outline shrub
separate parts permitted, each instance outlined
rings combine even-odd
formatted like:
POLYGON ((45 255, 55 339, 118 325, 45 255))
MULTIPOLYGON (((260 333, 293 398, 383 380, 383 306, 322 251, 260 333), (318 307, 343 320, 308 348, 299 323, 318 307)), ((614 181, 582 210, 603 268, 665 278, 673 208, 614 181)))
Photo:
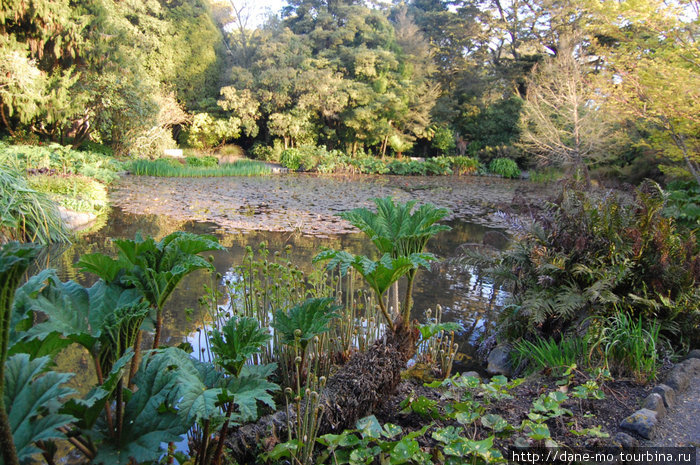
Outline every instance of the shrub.
POLYGON ((449 157, 448 160, 450 161, 452 170, 461 175, 466 174, 470 174, 474 173, 478 171, 480 167, 479 161, 473 158, 468 157, 464 156, 456 156, 454 157, 449 157))
POLYGON ((449 175, 453 173, 453 172, 450 166, 451 162, 448 158, 444 157, 437 157, 435 158, 427 159, 423 164, 426 174, 435 175, 449 175))
POLYGON ((224 142, 227 138, 236 137, 240 134, 240 129, 232 125, 230 121, 216 118, 207 113, 196 113, 193 118, 191 125, 184 133, 185 140, 188 145, 195 148, 206 149, 219 145, 224 142))
POLYGON ((679 223, 691 228, 700 230, 700 186, 694 182, 687 182, 677 181, 668 185, 668 200, 664 213, 668 216, 672 217, 679 223))
POLYGON ((293 171, 310 171, 316 167, 316 161, 313 152, 305 148, 304 149, 294 148, 290 148, 283 151, 280 157, 280 163, 287 168, 293 171))
POLYGON ((187 166, 196 167, 217 167, 219 163, 217 157, 213 156, 188 156, 185 160, 187 166))
POLYGON ((587 193, 569 189, 541 216, 527 233, 500 257, 492 272, 498 279, 511 285, 513 303, 501 313, 502 329, 507 336, 532 335, 552 335, 556 338, 580 326, 586 317, 605 319, 624 311, 632 318, 657 318, 664 329, 672 322, 679 328, 679 337, 673 339, 678 346, 698 343, 697 323, 700 319, 700 293, 697 284, 700 279, 700 254, 696 251, 694 238, 682 235, 676 228, 674 220, 663 216, 664 196, 658 184, 649 182, 636 191, 635 198, 626 203, 618 196, 610 194, 599 200, 587 193))
POLYGON ((454 133, 449 127, 444 126, 440 126, 435 132, 432 139, 431 144, 432 147, 440 151, 441 155, 448 155, 455 151, 456 143, 454 133))
POLYGON ((257 142, 253 145, 249 151, 250 156, 255 159, 266 161, 270 161, 279 162, 281 155, 284 150, 282 144, 279 140, 275 140, 272 147, 264 144, 265 143, 257 142))
POLYGON ((86 141, 79 147, 79 151, 96 153, 101 155, 110 156, 114 156, 114 150, 110 147, 94 141, 86 141))
POLYGON ((495 158, 489 165, 489 171, 493 173, 501 176, 507 178, 518 178, 520 175, 520 170, 517 165, 514 161, 508 158, 495 158))
POLYGON ((386 163, 380 159, 374 157, 370 155, 362 158, 352 160, 352 165, 356 167, 360 173, 367 174, 387 174, 390 170, 386 163))
POLYGON ((122 164, 118 161, 108 156, 95 152, 79 151, 57 144, 52 144, 45 146, 35 146, 7 145, 0 142, 0 164, 12 167, 17 170, 32 173, 54 172, 60 174, 75 174, 94 178, 105 183, 110 183, 118 177, 117 173, 123 169, 122 164))

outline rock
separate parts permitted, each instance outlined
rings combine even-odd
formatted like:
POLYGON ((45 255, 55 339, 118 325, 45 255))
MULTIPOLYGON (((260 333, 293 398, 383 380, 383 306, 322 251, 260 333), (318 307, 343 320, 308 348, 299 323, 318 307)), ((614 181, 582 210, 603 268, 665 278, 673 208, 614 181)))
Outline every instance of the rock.
POLYGON ((700 359, 700 349, 693 349, 695 350, 691 350, 685 358, 685 360, 692 359, 700 359))
POLYGON ((474 371, 470 371, 462 373, 462 376, 467 377, 474 377, 478 379, 482 379, 481 378, 480 374, 474 371))
POLYGON ((639 441, 633 437, 623 432, 618 432, 613 439, 613 444, 618 445, 625 450, 633 450, 639 447, 639 441))
POLYGON ((640 409, 622 421, 620 427, 625 430, 630 431, 639 435, 646 439, 653 439, 655 435, 655 428, 657 421, 657 415, 654 411, 646 409, 640 409))
POLYGON ((694 358, 688 358, 688 359, 675 366, 668 375, 666 380, 666 384, 678 392, 682 392, 687 389, 693 377, 700 374, 700 359, 694 358))
POLYGON ((663 418, 666 414, 666 410, 663 399, 661 395, 657 393, 650 393, 646 398, 643 403, 642 408, 650 410, 655 411, 659 420, 663 418))
POLYGON ((665 384, 660 384, 655 387, 652 391, 652 393, 655 393, 661 396, 662 400, 663 398, 664 405, 667 409, 672 407, 675 401, 675 393, 674 389, 669 386, 665 384))
POLYGON ((486 231, 482 239, 482 244, 492 247, 499 250, 505 249, 509 243, 509 239, 506 235, 501 232, 497 231, 486 231))
POLYGON ((499 344, 489 353, 487 361, 488 363, 487 368, 487 372, 491 374, 501 374, 510 377, 512 373, 513 368, 510 356, 511 347, 506 344, 499 344))
POLYGON ((77 212, 58 205, 59 214, 62 220, 70 230, 78 231, 87 227, 97 218, 95 214, 84 212, 77 212))

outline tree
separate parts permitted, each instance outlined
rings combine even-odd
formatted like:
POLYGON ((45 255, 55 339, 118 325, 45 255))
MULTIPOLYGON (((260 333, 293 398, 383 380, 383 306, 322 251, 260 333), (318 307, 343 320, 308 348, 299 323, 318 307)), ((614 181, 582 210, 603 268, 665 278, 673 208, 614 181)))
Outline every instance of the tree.
POLYGON ((559 46, 559 53, 554 57, 547 58, 537 65, 527 81, 527 94, 524 101, 522 117, 522 145, 526 150, 546 163, 559 163, 572 166, 583 173, 589 182, 587 164, 602 159, 605 154, 604 148, 611 140, 611 127, 607 122, 601 106, 602 95, 596 93, 590 84, 589 73, 585 64, 588 57, 578 55, 580 49, 575 42, 566 41, 559 46))
POLYGON ((700 22, 697 2, 689 1, 673 5, 655 0, 645 0, 640 3, 627 1, 611 4, 607 2, 594 3, 594 10, 602 23, 597 50, 605 59, 605 87, 610 96, 610 102, 615 111, 631 119, 647 133, 646 144, 661 152, 672 165, 665 168, 670 174, 691 175, 700 185, 700 22))

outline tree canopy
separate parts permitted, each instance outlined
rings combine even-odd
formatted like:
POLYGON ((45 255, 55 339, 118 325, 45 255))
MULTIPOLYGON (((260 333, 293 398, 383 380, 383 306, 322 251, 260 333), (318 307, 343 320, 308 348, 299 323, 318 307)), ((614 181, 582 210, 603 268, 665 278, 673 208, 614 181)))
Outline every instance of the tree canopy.
POLYGON ((669 4, 656 0, 610 2, 555 2, 551 0, 420 0, 381 2, 350 0, 290 0, 279 14, 270 16, 260 25, 253 25, 254 2, 250 0, 31 0, 12 0, 0 6, 0 123, 2 131, 16 139, 37 137, 79 146, 85 139, 110 144, 123 154, 143 155, 176 143, 171 136, 186 128, 179 142, 206 148, 232 140, 249 149, 254 143, 283 146, 320 145, 354 154, 433 156, 453 152, 479 157, 488 164, 490 154, 506 154, 524 162, 629 163, 639 152, 655 158, 668 176, 699 178, 698 110, 700 75, 698 1, 686 0, 669 4), (563 101, 567 87, 576 90, 577 103, 563 101), (630 147, 621 153, 610 153, 623 145, 630 147))

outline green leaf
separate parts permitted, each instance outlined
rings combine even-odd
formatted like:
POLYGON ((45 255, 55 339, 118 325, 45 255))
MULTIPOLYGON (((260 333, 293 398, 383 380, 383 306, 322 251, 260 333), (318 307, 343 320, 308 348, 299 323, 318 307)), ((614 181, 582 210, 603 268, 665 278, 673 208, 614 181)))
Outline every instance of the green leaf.
POLYGON ((178 414, 175 408, 181 395, 177 381, 183 376, 187 379, 191 378, 191 373, 197 370, 192 366, 180 366, 190 356, 178 349, 170 348, 162 351, 151 351, 146 353, 134 381, 136 389, 124 408, 124 429, 120 438, 115 438, 105 431, 100 434, 102 441, 94 462, 109 465, 128 465, 132 459, 138 463, 158 460, 164 451, 162 445, 171 442, 177 442, 192 424, 178 414))
POLYGON ((95 253, 91 254, 83 254, 80 258, 76 266, 83 272, 93 273, 107 282, 111 283, 115 281, 120 273, 120 272, 124 270, 127 264, 124 262, 113 258, 101 253, 95 253))
POLYGON ((444 322, 439 324, 435 323, 423 324, 418 327, 420 331, 422 340, 427 340, 443 331, 448 332, 453 332, 463 331, 464 329, 462 325, 458 323, 454 322, 444 322))
POLYGON ((357 421, 356 427, 359 431, 363 438, 379 439, 382 434, 382 428, 378 421, 374 415, 370 415, 361 419, 357 421))
POLYGON ((76 391, 62 386, 74 375, 47 371, 52 361, 48 356, 30 360, 29 354, 17 354, 8 358, 5 365, 5 377, 4 400, 13 437, 19 458, 22 462, 39 451, 33 444, 38 441, 64 438, 63 434, 56 430, 60 427, 65 426, 74 420, 74 416, 57 413, 64 399, 76 391))
POLYGON ((394 424, 388 423, 386 423, 383 428, 384 430, 382 433, 383 436, 388 439, 391 439, 402 433, 402 428, 399 426, 394 424))
POLYGON ((509 426, 506 420, 503 419, 500 415, 492 414, 488 414, 481 417, 481 422, 484 427, 491 429, 496 433, 500 432, 504 430, 509 426))
POLYGON ((294 439, 283 443, 280 443, 275 446, 272 451, 264 454, 264 458, 267 460, 279 461, 282 458, 287 457, 291 457, 296 456, 296 452, 300 446, 299 440, 294 439))
POLYGON ((391 197, 373 199, 378 211, 373 212, 365 208, 360 208, 338 214, 340 217, 347 220, 367 235, 381 253, 388 254, 393 257, 406 256, 415 253, 421 253, 430 238, 439 232, 452 229, 448 226, 434 224, 449 215, 449 210, 435 207, 431 204, 425 204, 414 210, 415 200, 404 203, 395 203, 391 197))
POLYGON ((330 321, 340 316, 334 311, 341 307, 333 304, 334 298, 330 297, 328 298, 309 298, 300 304, 293 307, 287 312, 280 310, 276 312, 273 326, 281 336, 281 341, 286 344, 294 344, 297 337, 295 333, 299 332, 298 338, 303 348, 305 348, 308 342, 315 336, 319 335, 328 331, 330 321))
POLYGON ((420 447, 417 441, 407 437, 403 437, 390 452, 390 463, 393 465, 398 465, 410 462, 415 454, 420 453, 420 447))
POLYGON ((199 269, 213 269, 212 265, 206 260, 196 254, 207 251, 225 250, 214 237, 182 232, 174 232, 157 242, 151 237, 144 239, 138 234, 134 240, 115 240, 114 243, 119 250, 120 261, 128 264, 123 278, 123 282, 139 289, 154 308, 162 309, 166 301, 182 278, 192 272, 199 269))
POLYGON ((444 444, 449 444, 460 439, 460 429, 458 429, 454 426, 446 426, 448 427, 437 428, 432 434, 432 438, 444 444))
POLYGON ((231 379, 226 387, 227 394, 233 396, 233 400, 237 406, 237 410, 232 417, 239 422, 251 421, 258 418, 258 411, 257 406, 259 402, 273 409, 275 408, 274 400, 271 394, 279 389, 279 386, 266 380, 276 368, 275 363, 264 366, 253 366, 245 365, 238 377, 231 379))
POLYGON ((224 324, 221 331, 213 330, 210 339, 212 350, 216 354, 215 362, 232 375, 237 375, 250 356, 259 352, 264 344, 268 342, 271 337, 267 330, 261 328, 257 320, 251 317, 243 317, 239 318, 233 317, 224 324))

